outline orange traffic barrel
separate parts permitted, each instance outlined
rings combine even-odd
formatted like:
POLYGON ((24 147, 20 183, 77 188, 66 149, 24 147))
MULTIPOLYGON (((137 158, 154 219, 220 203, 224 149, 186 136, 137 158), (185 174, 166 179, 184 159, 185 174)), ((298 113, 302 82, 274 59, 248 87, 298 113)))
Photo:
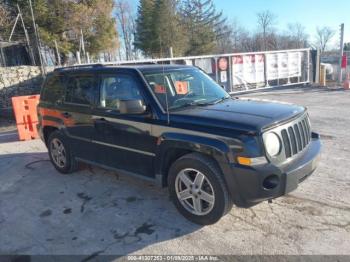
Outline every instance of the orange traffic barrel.
POLYGON ((20 140, 29 140, 38 138, 38 133, 36 127, 38 122, 37 109, 38 102, 39 104, 40 95, 32 95, 30 96, 24 96, 12 97, 12 103, 16 121, 17 128, 20 140))

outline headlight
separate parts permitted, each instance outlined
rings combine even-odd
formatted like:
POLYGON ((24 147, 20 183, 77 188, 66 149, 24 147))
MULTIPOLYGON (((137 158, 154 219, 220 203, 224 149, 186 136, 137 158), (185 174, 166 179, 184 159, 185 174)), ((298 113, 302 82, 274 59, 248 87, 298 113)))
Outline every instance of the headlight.
POLYGON ((264 139, 265 148, 267 153, 271 156, 275 156, 279 154, 281 149, 281 143, 279 138, 276 134, 271 132, 272 133, 269 133, 265 134, 264 139))

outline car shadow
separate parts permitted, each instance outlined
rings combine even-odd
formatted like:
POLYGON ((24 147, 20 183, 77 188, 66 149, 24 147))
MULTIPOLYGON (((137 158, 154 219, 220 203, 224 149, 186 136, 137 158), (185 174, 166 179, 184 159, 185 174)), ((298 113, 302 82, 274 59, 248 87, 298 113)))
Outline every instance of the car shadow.
MULTIPOLYGON (((75 255, 83 255, 79 260, 89 259, 104 255, 125 255, 148 247, 167 240, 179 238, 179 244, 182 237, 202 228, 190 222, 179 214, 169 199, 167 189, 162 189, 148 182, 135 178, 125 176, 89 165, 81 164, 78 172, 68 175, 63 175, 57 172, 52 165, 46 152, 34 153, 0 154, 0 200, 1 206, 0 217, 2 240, 0 240, 0 253, 19 255, 60 255, 64 254, 75 255)), ((51 261, 48 256, 46 261, 51 261)))

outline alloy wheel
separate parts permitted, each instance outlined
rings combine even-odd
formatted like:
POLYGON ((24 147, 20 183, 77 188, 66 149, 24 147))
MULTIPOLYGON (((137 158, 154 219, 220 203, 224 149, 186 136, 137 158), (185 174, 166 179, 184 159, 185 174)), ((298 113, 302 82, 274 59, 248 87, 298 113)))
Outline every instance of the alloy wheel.
POLYGON ((215 202, 215 195, 213 187, 208 178, 204 174, 197 170, 188 168, 180 171, 176 176, 175 185, 176 194, 178 199, 184 208, 190 212, 195 215, 202 216, 206 215, 213 209, 215 202))

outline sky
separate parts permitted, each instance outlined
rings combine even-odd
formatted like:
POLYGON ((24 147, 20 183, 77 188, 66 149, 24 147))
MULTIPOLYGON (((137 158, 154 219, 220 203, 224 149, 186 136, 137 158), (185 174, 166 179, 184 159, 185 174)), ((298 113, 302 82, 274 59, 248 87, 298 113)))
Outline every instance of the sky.
MULTIPOLYGON (((345 41, 350 43, 350 0, 213 0, 217 10, 222 10, 225 16, 230 20, 236 20, 244 28, 250 31, 256 30, 256 14, 261 11, 268 10, 276 15, 276 29, 282 32, 286 30, 289 23, 301 23, 305 28, 307 33, 310 37, 311 42, 315 41, 316 26, 320 27, 327 26, 337 31, 332 41, 332 45, 335 47, 339 42, 340 35, 339 30, 341 22, 345 24, 345 41)), ((136 9, 139 0, 130 0, 132 6, 136 9)))
POLYGON ((282 31, 286 30, 288 24, 297 22, 303 25, 310 37, 310 41, 314 40, 314 36, 316 31, 316 27, 328 26, 337 31, 333 40, 333 44, 339 42, 340 35, 339 30, 341 22, 345 24, 345 40, 350 42, 350 0, 214 0, 217 10, 223 10, 224 14, 230 19, 236 19, 239 23, 242 26, 249 30, 256 30, 256 14, 264 10, 269 10, 277 16, 276 23, 277 29, 282 31))

